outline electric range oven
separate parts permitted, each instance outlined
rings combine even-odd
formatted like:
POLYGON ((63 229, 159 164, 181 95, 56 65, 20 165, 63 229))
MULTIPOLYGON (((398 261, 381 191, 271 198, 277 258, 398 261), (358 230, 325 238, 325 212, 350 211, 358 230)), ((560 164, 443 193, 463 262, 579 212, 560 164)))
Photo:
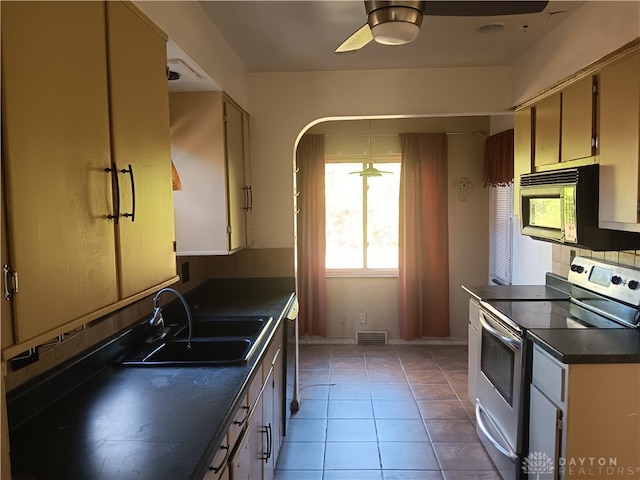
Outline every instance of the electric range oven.
POLYGON ((640 270, 608 265, 589 259, 575 257, 567 281, 557 280, 571 294, 568 300, 480 301, 479 321, 481 329, 479 350, 480 354, 477 376, 476 422, 478 434, 494 463, 504 479, 526 478, 521 473, 522 462, 528 451, 529 409, 528 402, 532 367, 533 343, 524 336, 529 329, 617 329, 638 327, 640 296, 640 270))

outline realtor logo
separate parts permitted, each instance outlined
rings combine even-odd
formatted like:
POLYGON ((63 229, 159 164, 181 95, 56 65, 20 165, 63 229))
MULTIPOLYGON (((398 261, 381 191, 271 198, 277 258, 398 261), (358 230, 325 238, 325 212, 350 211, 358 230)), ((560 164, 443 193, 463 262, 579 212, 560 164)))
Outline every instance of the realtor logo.
POLYGON ((525 474, 536 475, 536 480, 540 480, 540 474, 554 474, 554 460, 544 452, 531 452, 525 457, 521 468, 525 474))

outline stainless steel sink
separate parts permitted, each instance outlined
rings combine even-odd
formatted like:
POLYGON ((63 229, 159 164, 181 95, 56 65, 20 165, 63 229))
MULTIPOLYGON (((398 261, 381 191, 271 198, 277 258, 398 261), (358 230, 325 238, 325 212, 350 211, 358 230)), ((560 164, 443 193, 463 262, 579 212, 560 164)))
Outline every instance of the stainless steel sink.
MULTIPOLYGON (((197 317, 193 318, 193 338, 204 337, 235 337, 252 338, 256 337, 268 326, 272 319, 270 317, 258 316, 212 316, 208 317, 197 317)), ((174 338, 187 338, 189 329, 185 326, 176 333, 174 338)))

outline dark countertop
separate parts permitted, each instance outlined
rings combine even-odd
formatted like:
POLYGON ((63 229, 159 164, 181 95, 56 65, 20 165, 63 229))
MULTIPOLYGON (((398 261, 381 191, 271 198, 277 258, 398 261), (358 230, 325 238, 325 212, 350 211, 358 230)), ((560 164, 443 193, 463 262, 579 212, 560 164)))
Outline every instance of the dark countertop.
POLYGON ((499 300, 504 301, 545 300, 568 299, 569 295, 560 291, 545 285, 491 285, 473 286, 467 287, 463 285, 462 288, 478 301, 494 301, 499 300))
POLYGON ((235 412, 276 329, 280 325, 293 297, 293 289, 265 279, 265 283, 255 280, 212 281, 186 297, 194 314, 237 315, 262 315, 274 318, 255 353, 244 366, 171 368, 163 367, 118 367, 110 363, 74 390, 10 432, 12 467, 14 479, 169 479, 183 480, 203 477, 222 441, 235 412))
MULTIPOLYGON (((525 328, 526 336, 564 364, 640 363, 640 330, 628 328, 615 329, 593 328, 588 329, 568 328, 530 328, 525 328)), ((492 302, 508 302, 569 300, 568 288, 565 279, 553 274, 547 274, 546 282, 555 288, 545 285, 510 285, 506 286, 492 285, 461 287, 478 301, 492 302)))
POLYGON ((620 329, 534 329, 527 331, 527 337, 540 346, 555 358, 566 364, 602 364, 625 363, 640 363, 640 333, 637 329, 626 328, 620 329))

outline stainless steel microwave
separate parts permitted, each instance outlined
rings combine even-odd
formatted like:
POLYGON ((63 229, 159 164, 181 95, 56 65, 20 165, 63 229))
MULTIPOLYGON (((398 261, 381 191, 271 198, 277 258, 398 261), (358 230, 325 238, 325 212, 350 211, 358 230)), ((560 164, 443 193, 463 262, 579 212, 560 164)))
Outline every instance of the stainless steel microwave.
POLYGON ((541 240, 565 244, 597 251, 610 250, 640 250, 640 233, 604 229, 598 228, 599 190, 599 164, 520 175, 520 213, 522 234, 541 240))

